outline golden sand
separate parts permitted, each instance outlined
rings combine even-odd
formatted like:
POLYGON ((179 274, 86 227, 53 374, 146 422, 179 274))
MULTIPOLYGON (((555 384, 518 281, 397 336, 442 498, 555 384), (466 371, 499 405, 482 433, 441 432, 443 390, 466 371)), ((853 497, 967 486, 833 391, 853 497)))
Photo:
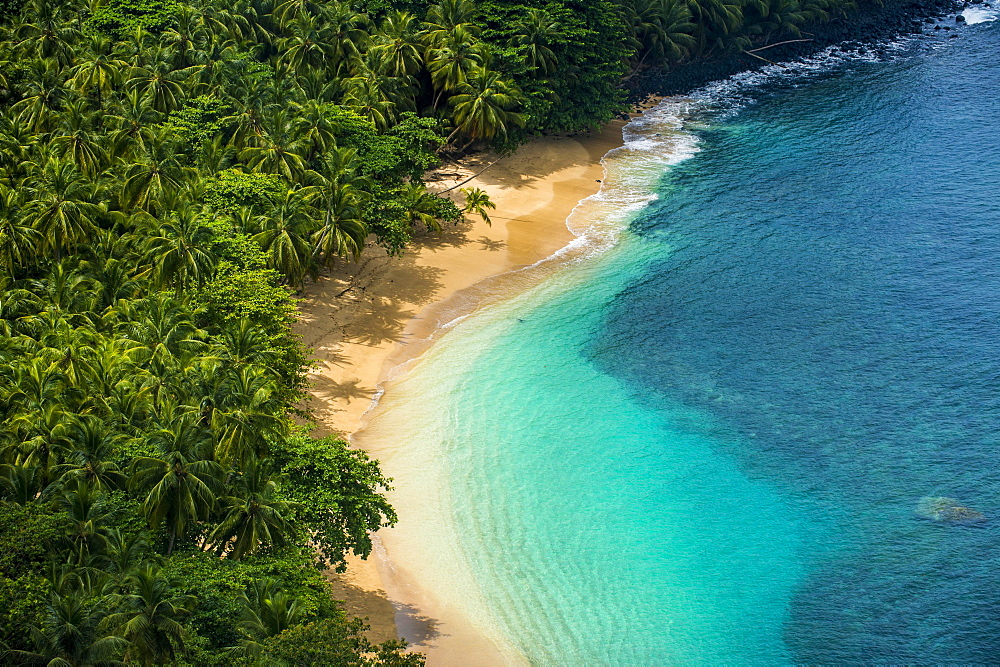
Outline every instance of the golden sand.
MULTIPOLYGON (((601 132, 578 138, 541 137, 500 160, 461 187, 482 187, 498 207, 491 214, 492 226, 474 216, 467 222, 421 238, 400 258, 389 258, 381 248, 369 247, 357 263, 349 263, 306 289, 300 307, 302 314, 296 329, 318 364, 310 375, 312 400, 311 406, 321 430, 351 435, 360 429, 380 383, 399 360, 419 354, 432 332, 446 319, 477 309, 482 296, 472 288, 489 278, 541 261, 573 239, 565 221, 579 201, 599 191, 603 172, 601 157, 622 143, 620 120, 607 125, 601 132)), ((350 559, 348 573, 333 577, 335 595, 345 600, 348 613, 368 618, 372 626, 370 638, 377 641, 396 637, 397 630, 428 656, 429 664, 495 664, 513 661, 464 619, 443 612, 412 582, 392 581, 392 558, 405 558, 405 554, 387 554, 381 549, 368 560, 350 559)), ((497 156, 481 155, 459 165, 445 165, 427 176, 429 190, 441 192, 485 168, 497 156)), ((450 194, 461 200, 457 189, 450 194)))

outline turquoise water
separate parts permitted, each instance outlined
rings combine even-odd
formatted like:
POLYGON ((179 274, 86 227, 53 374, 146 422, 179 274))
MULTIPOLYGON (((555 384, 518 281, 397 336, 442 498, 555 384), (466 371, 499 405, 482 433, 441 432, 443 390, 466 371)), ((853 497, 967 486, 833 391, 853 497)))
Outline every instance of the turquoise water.
POLYGON ((658 198, 636 213, 613 247, 564 268, 537 288, 459 323, 406 382, 428 400, 418 429, 447 462, 450 501, 462 551, 496 624, 533 663, 545 664, 991 663, 1000 660, 1000 471, 1000 139, 1000 23, 984 22, 964 28, 957 39, 922 38, 880 49, 829 52, 792 69, 742 77, 701 90, 690 103, 672 103, 633 125, 602 196, 653 190, 658 198), (927 496, 948 496, 987 515, 986 523, 958 525, 932 521, 915 512, 927 496), (663 136, 688 137, 689 158, 649 176, 651 153, 677 149, 663 136))

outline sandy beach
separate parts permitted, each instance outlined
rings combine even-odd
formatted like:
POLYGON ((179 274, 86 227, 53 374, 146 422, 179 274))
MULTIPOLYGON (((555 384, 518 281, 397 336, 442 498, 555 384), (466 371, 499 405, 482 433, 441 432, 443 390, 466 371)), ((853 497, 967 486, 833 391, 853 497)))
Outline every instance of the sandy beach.
MULTIPOLYGON (((486 280, 538 262, 554 253, 574 238, 565 221, 579 201, 599 191, 604 173, 600 158, 622 143, 622 121, 614 121, 592 135, 575 138, 544 137, 501 159, 461 187, 482 187, 497 206, 489 226, 478 215, 439 234, 420 237, 403 257, 391 258, 379 247, 369 247, 360 259, 307 287, 300 302, 301 318, 296 328, 317 364, 310 375, 312 400, 310 406, 321 430, 351 436, 364 426, 365 416, 390 371, 402 361, 420 355, 441 325, 482 305, 490 291, 480 288, 486 280)), ((381 641, 401 634, 428 656, 430 664, 459 664, 471 660, 478 664, 511 663, 511 652, 500 650, 462 619, 448 616, 414 586, 398 579, 392 559, 406 556, 389 553, 380 545, 368 562, 353 558, 346 574, 332 576, 336 596, 345 600, 348 613, 370 619, 372 640, 381 641)), ((440 192, 463 181, 497 159, 485 153, 457 165, 447 163, 428 176, 428 188, 440 192)))

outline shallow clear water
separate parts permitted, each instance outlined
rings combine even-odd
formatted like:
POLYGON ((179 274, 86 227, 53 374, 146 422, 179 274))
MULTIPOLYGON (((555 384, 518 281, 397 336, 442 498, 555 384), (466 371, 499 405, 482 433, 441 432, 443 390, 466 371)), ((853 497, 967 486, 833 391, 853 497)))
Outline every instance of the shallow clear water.
POLYGON ((950 40, 923 39, 851 56, 831 52, 788 71, 743 77, 702 91, 692 103, 664 108, 631 127, 633 146, 617 156, 603 196, 656 194, 609 250, 564 269, 537 288, 459 323, 405 381, 400 391, 426 399, 424 412, 407 426, 448 465, 451 506, 462 552, 496 623, 532 661, 544 664, 994 662, 1000 659, 1000 473, 996 464, 1000 433, 1000 139, 1000 23, 983 21, 950 40), (957 526, 920 517, 916 506, 927 496, 948 496, 987 515, 987 523, 957 526), (671 167, 648 156, 681 145, 691 157, 671 167), (685 134, 676 134, 678 114, 687 120, 685 134))

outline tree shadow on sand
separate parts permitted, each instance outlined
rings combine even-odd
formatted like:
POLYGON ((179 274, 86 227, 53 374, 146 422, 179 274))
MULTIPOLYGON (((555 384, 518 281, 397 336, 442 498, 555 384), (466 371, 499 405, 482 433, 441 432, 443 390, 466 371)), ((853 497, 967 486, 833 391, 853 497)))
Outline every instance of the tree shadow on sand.
POLYGON ((399 342, 402 338, 402 332, 406 324, 415 314, 412 310, 403 308, 397 301, 375 296, 369 301, 368 306, 345 331, 344 336, 345 341, 372 346, 377 346, 387 342, 399 342))
POLYGON ((496 252, 502 250, 507 247, 507 242, 490 239, 484 236, 478 239, 477 241, 485 251, 496 252))
POLYGON ((434 619, 420 613, 415 606, 398 602, 391 602, 396 610, 396 624, 400 635, 412 644, 423 644, 442 635, 437 628, 438 622, 434 619))
POLYGON ((317 376, 312 379, 313 394, 322 401, 344 401, 349 403, 353 400, 370 400, 375 393, 375 388, 368 388, 360 386, 360 378, 341 382, 337 382, 322 376, 317 376))
POLYGON ((389 279, 382 285, 382 291, 386 298, 392 301, 412 303, 418 306, 422 306, 434 301, 443 285, 439 279, 446 270, 436 267, 411 265, 405 269, 406 280, 389 279))

